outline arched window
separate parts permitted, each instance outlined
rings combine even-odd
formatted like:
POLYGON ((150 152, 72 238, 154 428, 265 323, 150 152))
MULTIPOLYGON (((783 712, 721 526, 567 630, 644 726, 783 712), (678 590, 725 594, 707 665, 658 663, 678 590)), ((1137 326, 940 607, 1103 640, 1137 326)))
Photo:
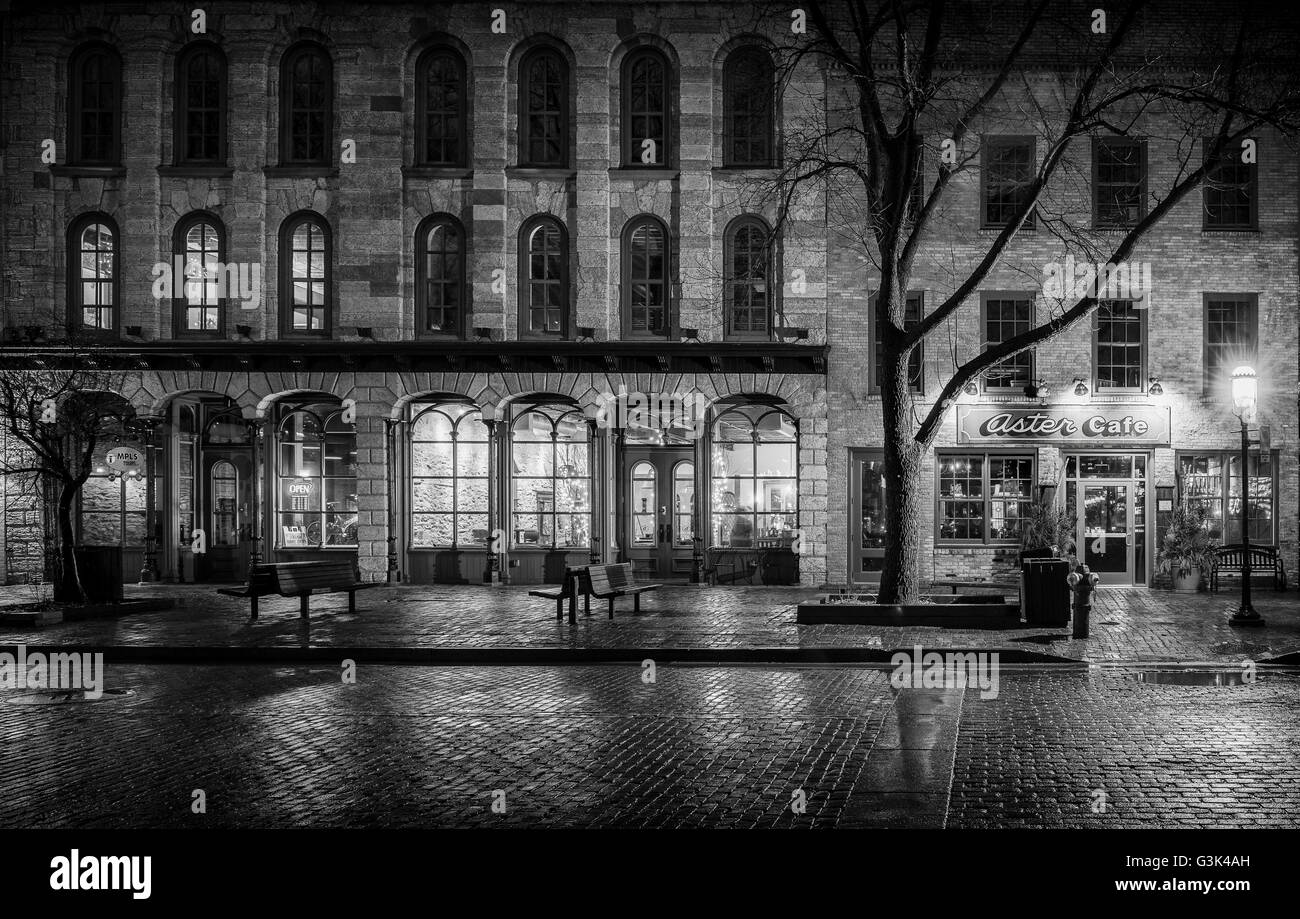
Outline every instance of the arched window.
POLYGON ((434 215, 421 222, 416 234, 417 333, 423 335, 462 335, 466 310, 465 255, 465 236, 458 221, 448 215, 434 215))
POLYGON ((670 134, 671 101, 670 68, 663 54, 654 49, 644 48, 632 52, 625 59, 622 70, 623 97, 622 110, 623 160, 624 166, 664 168, 671 165, 670 134))
POLYGON ((748 47, 731 52, 724 64, 724 115, 725 121, 723 161, 725 167, 768 167, 774 165, 774 68, 770 57, 763 49, 748 47))
POLYGON ((421 56, 416 66, 416 135, 415 162, 416 166, 457 167, 467 165, 467 105, 464 61, 458 53, 446 46, 427 49, 421 56))
POLYGON ((511 545, 526 548, 576 549, 589 547, 591 534, 591 447, 586 419, 577 408, 565 405, 544 404, 528 407, 518 413, 511 427, 511 545))
POLYGON ((411 541, 412 547, 483 547, 488 539, 488 511, 489 437, 479 409, 468 403, 443 403, 420 408, 410 426, 411 541))
POLYGON ((725 271, 724 286, 725 335, 729 338, 769 338, 772 323, 771 316, 774 306, 774 258, 772 234, 765 223, 754 217, 742 217, 733 222, 725 235, 724 246, 725 271))
POLYGON ((280 422, 277 429, 277 457, 278 548, 315 548, 357 545, 357 449, 355 424, 343 420, 343 409, 337 403, 319 402, 307 404, 287 404, 280 407, 280 422))
POLYGON ((622 271, 623 328, 627 336, 670 337, 673 324, 671 289, 671 256, 666 228, 656 217, 638 217, 628 224, 623 237, 622 271))
POLYGON ((323 217, 313 212, 302 212, 287 219, 283 225, 280 244, 281 308, 281 334, 287 336, 314 335, 328 336, 330 332, 332 291, 331 254, 331 237, 328 225, 323 217))
POLYGON ((290 48, 283 56, 281 70, 281 160, 283 165, 328 166, 332 161, 332 113, 333 101, 332 64, 325 49, 313 43, 303 43, 290 48))
POLYGON ((527 167, 566 167, 568 163, 569 83, 567 62, 555 48, 544 47, 531 50, 520 62, 519 139, 519 165, 527 167))
POLYGON ((759 538, 792 537, 798 526, 798 427, 793 417, 779 407, 745 404, 728 408, 717 415, 712 428, 710 491, 712 505, 711 544, 716 547, 753 548, 759 538))
POLYGON ((175 94, 176 129, 174 143, 174 160, 177 165, 218 165, 226 162, 226 64, 224 55, 214 44, 199 42, 186 47, 177 58, 175 94))
POLYGON ((94 43, 79 49, 70 60, 69 75, 69 162, 78 165, 117 166, 121 160, 120 133, 121 111, 121 64, 117 53, 106 44, 94 43))
POLYGON ((119 317, 117 306, 119 298, 120 256, 116 223, 106 214, 95 213, 82 216, 72 224, 69 233, 69 319, 73 327, 113 331, 117 329, 119 317))
POLYGON ((568 337, 569 294, 568 241, 564 226, 556 218, 538 215, 525 223, 520 233, 520 304, 519 327, 521 336, 541 337, 545 336, 568 337))
POLYGON ((224 276, 225 247, 224 230, 220 221, 212 214, 200 213, 188 216, 177 224, 173 239, 173 272, 178 260, 184 275, 183 279, 174 280, 173 301, 173 321, 176 336, 203 335, 220 336, 224 331, 224 314, 227 297, 239 297, 238 278, 224 276))

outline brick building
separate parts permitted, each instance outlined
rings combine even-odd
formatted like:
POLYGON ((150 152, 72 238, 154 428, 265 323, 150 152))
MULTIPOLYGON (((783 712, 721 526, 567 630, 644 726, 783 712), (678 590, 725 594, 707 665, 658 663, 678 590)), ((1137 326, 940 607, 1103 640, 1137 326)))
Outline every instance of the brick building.
MULTIPOLYGON (((200 31, 189 4, 45 4, 4 15, 3 180, 4 365, 69 358, 60 327, 142 363, 122 385, 123 444, 139 447, 139 468, 99 465, 78 507, 81 542, 121 544, 129 578, 145 567, 164 579, 239 580, 251 559, 355 554, 363 579, 552 582, 567 563, 629 558, 653 578, 870 583, 880 558, 879 398, 872 393, 871 269, 860 248, 831 230, 826 197, 807 192, 783 220, 763 184, 778 175, 786 131, 815 117, 832 79, 810 58, 778 82, 772 48, 785 39, 747 3, 208 4, 200 31), (180 279, 196 263, 228 284, 180 279)), ((959 407, 925 472, 935 511, 923 540, 927 577, 987 576, 1016 555, 1015 520, 1043 484, 1066 493, 1110 583, 1151 584, 1157 516, 1185 495, 1214 507, 1232 537, 1235 429, 1215 376, 1226 360, 1254 359, 1265 384, 1261 417, 1272 441, 1251 481, 1255 540, 1277 544, 1292 561, 1297 551, 1297 169, 1279 139, 1263 134, 1259 166, 1244 177, 1245 225, 1206 227, 1199 200, 1157 231, 1139 257, 1154 264, 1153 293, 1061 338, 982 386, 959 407), (1102 425, 1098 435, 1015 433, 1001 412, 1102 425)), ((1025 270, 1058 257, 1049 239, 1028 237, 967 309, 954 347, 978 349, 994 329, 1028 321, 1041 297, 1025 270)), ((0 534, 9 578, 39 566, 44 518, 29 494, 7 482, 0 534)), ((979 174, 954 188, 939 248, 967 257, 991 231, 979 174)), ((933 346, 916 357, 922 402, 950 359, 933 346)), ((1027 134, 1007 113, 986 125, 989 150, 1027 134)), ((954 284, 938 272, 913 279, 918 310, 954 284)))

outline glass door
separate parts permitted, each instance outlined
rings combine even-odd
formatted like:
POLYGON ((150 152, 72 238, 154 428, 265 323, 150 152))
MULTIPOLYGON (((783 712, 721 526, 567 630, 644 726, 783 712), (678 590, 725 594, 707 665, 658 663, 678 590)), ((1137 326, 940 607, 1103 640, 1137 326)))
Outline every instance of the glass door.
POLYGON ((850 580, 855 583, 879 583, 886 541, 885 518, 885 487, 883 451, 853 450, 851 456, 851 483, 849 517, 855 532, 850 541, 850 580))
POLYGON ((625 449, 623 463, 626 487, 625 526, 626 558, 633 564, 636 577, 648 580, 685 580, 690 577, 692 566, 694 526, 694 465, 691 448, 653 447, 629 447, 625 449))
POLYGON ((1129 483, 1092 484, 1085 482, 1082 486, 1083 508, 1083 545, 1082 559, 1091 571, 1100 575, 1103 583, 1133 584, 1133 493, 1129 483))
POLYGON ((1147 584, 1148 553, 1147 548, 1146 503, 1148 458, 1145 454, 1073 454, 1066 458, 1066 511, 1076 522, 1076 553, 1080 561, 1100 576, 1100 586, 1127 586, 1147 584))

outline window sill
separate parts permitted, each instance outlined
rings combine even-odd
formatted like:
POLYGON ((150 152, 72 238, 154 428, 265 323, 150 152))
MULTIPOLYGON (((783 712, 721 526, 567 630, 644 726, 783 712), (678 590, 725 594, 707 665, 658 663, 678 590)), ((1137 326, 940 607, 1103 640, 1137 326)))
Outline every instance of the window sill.
POLYGON ((1260 235, 1261 231, 1258 226, 1224 227, 1217 227, 1202 226, 1202 234, 1211 236, 1220 235, 1230 236, 1241 235, 1260 235))
POLYGON ((532 180, 545 180, 564 181, 576 178, 576 171, 565 167, 541 167, 513 166, 506 168, 505 173, 508 178, 516 178, 532 180))
MULTIPOLYGON (((1000 233, 1006 229, 1006 225, 981 225, 977 231, 982 235, 995 235, 1000 233)), ((1017 230, 1017 234, 1022 233, 1035 233, 1037 228, 1034 224, 1026 223, 1017 230)))
POLYGON ((679 179, 680 170, 671 168, 657 167, 620 166, 622 167, 610 167, 609 176, 642 181, 667 181, 679 179))
POLYGON ((338 168, 332 166, 284 165, 278 166, 267 166, 263 168, 264 175, 271 177, 306 178, 338 178, 338 168))
POLYGON ((126 167, 120 166, 58 165, 60 164, 50 165, 51 174, 61 177, 84 178, 124 178, 127 173, 126 167))
POLYGON ((233 178, 234 171, 233 167, 218 165, 159 165, 156 172, 161 176, 195 178, 233 178))
POLYGON ((712 171, 715 175, 766 178, 773 178, 779 175, 781 171, 780 167, 768 165, 756 166, 729 166, 713 167, 712 171))
POLYGON ((464 167, 423 166, 403 166, 401 170, 404 178, 429 179, 468 179, 474 177, 474 169, 464 167))

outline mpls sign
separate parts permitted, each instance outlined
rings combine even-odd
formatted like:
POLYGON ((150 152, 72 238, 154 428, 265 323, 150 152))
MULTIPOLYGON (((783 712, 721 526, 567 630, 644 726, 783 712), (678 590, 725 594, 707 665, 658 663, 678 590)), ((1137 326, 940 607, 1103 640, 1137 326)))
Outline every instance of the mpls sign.
POLYGON ((1118 404, 1087 406, 1074 405, 1044 406, 1032 409, 1001 407, 959 406, 957 413, 957 440, 959 444, 982 444, 1017 441, 1102 445, 1166 445, 1170 443, 1171 422, 1169 407, 1118 404))

